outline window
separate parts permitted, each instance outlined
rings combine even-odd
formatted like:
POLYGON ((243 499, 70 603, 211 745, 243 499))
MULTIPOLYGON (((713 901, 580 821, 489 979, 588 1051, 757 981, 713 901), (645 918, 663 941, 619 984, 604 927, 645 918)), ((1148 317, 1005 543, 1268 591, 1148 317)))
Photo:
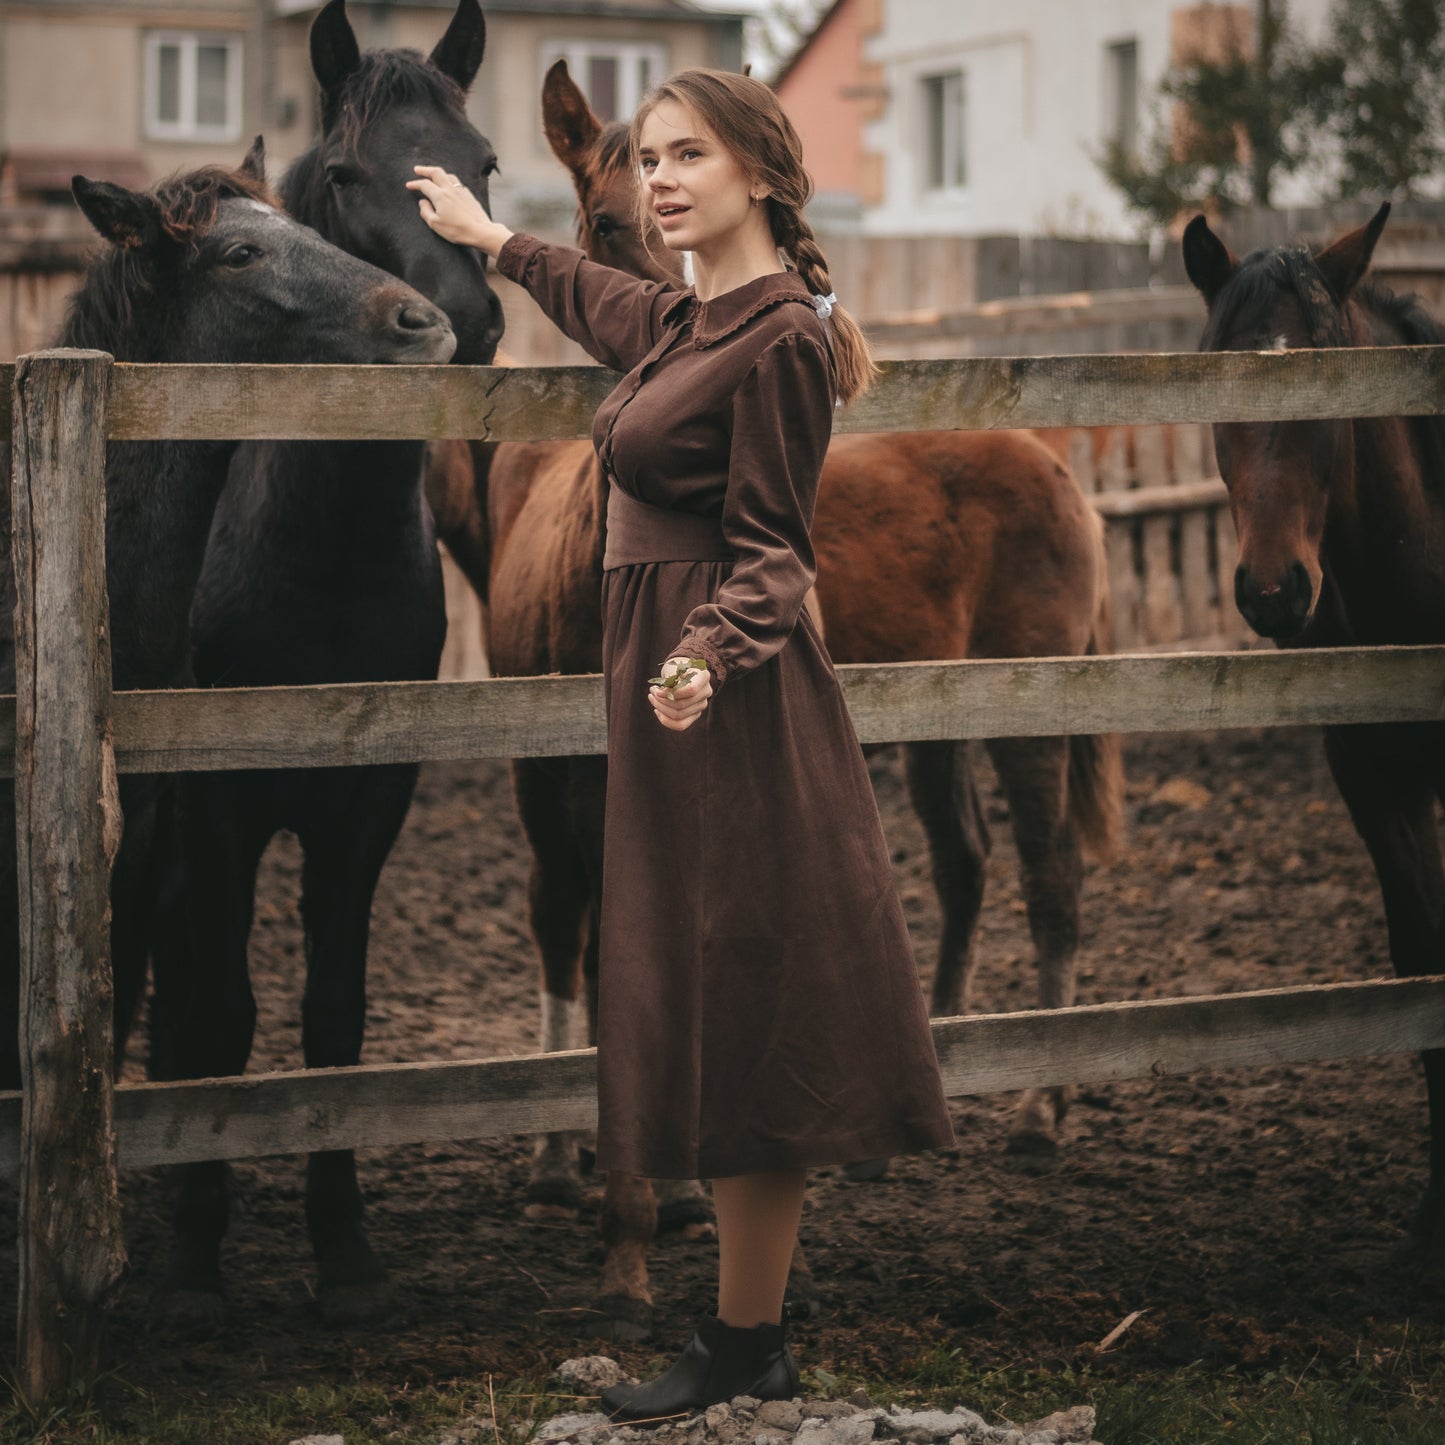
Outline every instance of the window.
POLYGON ((1139 99, 1138 82, 1138 55, 1137 40, 1130 40, 1106 45, 1105 139, 1125 155, 1133 155, 1137 152, 1139 99))
POLYGON ((665 78, 668 70, 665 47, 651 44, 584 41, 559 41, 543 47, 542 68, 544 73, 557 59, 565 59, 572 78, 581 88, 599 119, 604 122, 629 119, 648 90, 665 78))
POLYGON ((959 70, 943 74, 925 77, 923 81, 925 148, 925 185, 930 190, 959 189, 965 185, 964 113, 965 97, 964 71, 959 70))
POLYGON ((242 127, 242 37, 212 32, 149 32, 145 38, 144 130, 151 139, 229 141, 239 138, 242 127))

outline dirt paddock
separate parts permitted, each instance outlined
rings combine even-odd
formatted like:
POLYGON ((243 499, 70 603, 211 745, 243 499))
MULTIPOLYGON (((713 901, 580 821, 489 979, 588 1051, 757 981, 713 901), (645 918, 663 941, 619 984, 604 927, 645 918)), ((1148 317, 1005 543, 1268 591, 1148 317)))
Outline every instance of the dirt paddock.
MULTIPOLYGON (((810 1186, 802 1236, 826 1302, 822 1316, 797 1331, 801 1363, 885 1372, 940 1345, 987 1365, 1138 1370, 1193 1362, 1252 1371, 1315 1363, 1346 1367, 1358 1349, 1445 1338, 1445 1306, 1395 1256, 1425 1181, 1427 1112, 1418 1060, 1400 1057, 1084 1088, 1065 1124, 1066 1147, 1054 1172, 1034 1177, 1011 1171, 1002 1153, 1009 1098, 955 1100, 959 1147, 946 1154, 897 1162, 886 1181, 862 1186, 819 1175, 810 1186), (1104 1357, 1097 1344, 1133 1311, 1144 1311, 1104 1357)), ((395 1274, 399 1307, 387 1326, 350 1334, 327 1332, 314 1311, 299 1158, 242 1163, 228 1249, 229 1325, 211 1340, 188 1341, 148 1324, 151 1284, 165 1262, 168 1197, 161 1174, 126 1174, 123 1187, 132 1270, 117 1319, 127 1378, 155 1394, 224 1395, 364 1375, 378 1385, 490 1372, 517 1377, 596 1348, 577 1327, 599 1267, 595 1201, 576 1223, 522 1220, 527 1143, 508 1139, 366 1152, 361 1159, 374 1243, 395 1274)), ((1089 875, 1079 1001, 1161 997, 1388 975, 1382 914, 1369 865, 1331 786, 1315 732, 1280 730, 1128 739, 1129 829, 1123 856, 1089 875)), ((367 1062, 530 1053, 539 1026, 534 965, 523 913, 527 860, 503 764, 430 765, 375 902, 367 1062)), ((253 948, 261 1017, 253 1071, 299 1066, 300 966, 295 842, 281 839, 265 861, 253 948)), ((1002 802, 989 795, 994 841, 973 1008, 1025 1008, 1033 1000, 1027 929, 1002 802)), ((895 753, 871 762, 920 965, 928 973, 939 927, 920 830, 907 807, 895 753)), ((712 1246, 670 1238, 653 1255, 659 1350, 678 1340, 708 1298, 712 1246)), ((1 1351, 14 1358, 13 1311, 4 1312, 1 1351)), ((13 1292, 16 1253, 7 1241, 0 1269, 13 1292)))

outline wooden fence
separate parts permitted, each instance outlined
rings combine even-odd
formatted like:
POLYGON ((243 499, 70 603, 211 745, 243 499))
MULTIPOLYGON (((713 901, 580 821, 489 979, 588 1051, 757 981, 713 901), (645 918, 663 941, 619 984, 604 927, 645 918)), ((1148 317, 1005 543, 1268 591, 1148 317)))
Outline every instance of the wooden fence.
MULTIPOLYGON (((1183 285, 1176 246, 1155 257, 1144 243, 1043 237, 833 237, 826 241, 837 287, 860 316, 880 358, 915 360, 964 356, 1192 350, 1199 334, 1203 306, 1192 286, 1183 285)), ((1206 427, 1127 428, 1054 440, 1105 518, 1113 597, 1113 649, 1224 649, 1252 641, 1233 604, 1232 575, 1235 540, 1222 486, 1215 475, 1206 427)), ((55 333, 94 237, 77 210, 34 206, 0 208, 0 361, 39 347, 55 333)), ((1417 217, 1396 214, 1375 258, 1374 272, 1390 283, 1445 300, 1445 253, 1437 207, 1417 217)), ((579 363, 586 359, 512 282, 492 277, 507 316, 506 351, 525 366, 579 363)), ((487 675, 480 604, 459 571, 445 558, 449 629, 441 677, 467 680, 487 675)), ((1357 218, 1329 214, 1269 215, 1232 217, 1229 231, 1237 248, 1283 240, 1300 228, 1323 239, 1357 218)))
MULTIPOLYGON (((100 1321, 123 1264, 116 1167, 581 1127, 595 1115, 592 1052, 445 1064, 408 1064, 113 1089, 111 1085, 106 882, 117 835, 116 773, 600 752, 606 741, 597 677, 112 694, 103 555, 103 460, 106 439, 416 436, 523 438, 583 436, 611 378, 594 368, 529 369, 126 366, 97 353, 51 352, 0 369, 0 441, 12 435, 18 696, 0 705, 0 754, 15 776, 21 927, 23 1095, 0 1098, 0 1158, 21 1180, 20 1387, 37 1400, 96 1365, 100 1321)), ((1337 722, 1438 721, 1445 715, 1445 647, 861 666, 841 669, 852 716, 864 741, 1337 722)), ((955 360, 890 364, 880 387, 839 421, 848 430, 1155 425, 1445 411, 1445 348, 1240 355, 955 360)), ((934 1032, 950 1094, 1445 1047, 1445 978, 1379 982, 937 1021, 934 1032)))

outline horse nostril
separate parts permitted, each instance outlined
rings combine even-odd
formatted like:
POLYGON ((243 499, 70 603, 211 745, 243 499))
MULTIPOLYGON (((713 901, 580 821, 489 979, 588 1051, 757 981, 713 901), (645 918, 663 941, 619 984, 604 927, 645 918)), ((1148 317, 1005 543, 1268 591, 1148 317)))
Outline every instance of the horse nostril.
POLYGON ((420 305, 414 302, 405 302, 401 306, 395 318, 396 325, 401 329, 419 331, 433 329, 441 323, 441 315, 437 309, 428 305, 420 305))

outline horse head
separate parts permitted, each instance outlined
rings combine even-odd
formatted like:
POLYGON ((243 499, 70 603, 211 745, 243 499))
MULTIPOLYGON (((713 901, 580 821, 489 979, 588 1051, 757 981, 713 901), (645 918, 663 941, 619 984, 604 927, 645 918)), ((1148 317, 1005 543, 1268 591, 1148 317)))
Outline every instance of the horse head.
POLYGON ((264 179, 264 148, 259 136, 237 171, 212 166, 177 176, 146 193, 76 175, 72 183, 73 197, 96 231, 109 243, 71 303, 63 344, 95 347, 131 361, 270 363, 442 362, 449 358, 456 343, 444 313, 396 278, 341 251, 283 212, 264 179))
POLYGON ((408 282, 448 314, 457 338, 457 363, 490 364, 504 327, 501 305, 488 283, 485 255, 444 241, 419 221, 414 194, 404 188, 417 162, 439 163, 464 181, 484 205, 489 205, 489 179, 497 167, 495 150, 466 117, 465 97, 480 67, 485 47, 485 22, 477 0, 460 0, 448 29, 429 56, 402 49, 361 52, 345 11, 345 0, 331 0, 317 15, 310 34, 311 63, 321 90, 321 138, 293 165, 280 187, 288 209, 335 244, 408 282))
POLYGON ((630 164, 627 123, 601 124, 569 73, 565 59, 551 65, 543 82, 542 103, 544 132, 555 155, 571 174, 578 202, 577 242, 590 258, 642 279, 684 286, 681 256, 666 249, 639 225, 637 202, 638 179, 630 164))
MULTIPOLYGON (((1234 596, 1242 616, 1259 635, 1275 639, 1294 638, 1309 625, 1318 607, 1323 574, 1321 551, 1330 504, 1353 493, 1355 461, 1354 423, 1347 419, 1220 424, 1213 428, 1216 452, 1240 544, 1234 596)), ((1367 224, 1315 253, 1304 246, 1278 247, 1236 259, 1200 215, 1190 222, 1182 238, 1186 271, 1209 308, 1200 350, 1250 351, 1371 345, 1368 322, 1352 297, 1365 275, 1390 209, 1387 202, 1367 224)))

